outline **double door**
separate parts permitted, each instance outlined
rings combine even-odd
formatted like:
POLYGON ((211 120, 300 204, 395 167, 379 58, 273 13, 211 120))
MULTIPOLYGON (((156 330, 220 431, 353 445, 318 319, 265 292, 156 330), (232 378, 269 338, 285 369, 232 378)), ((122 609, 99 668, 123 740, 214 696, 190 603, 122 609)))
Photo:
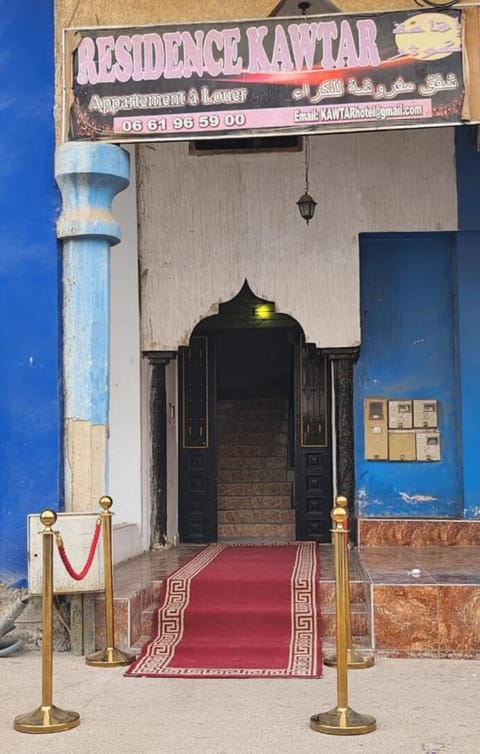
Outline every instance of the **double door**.
MULTIPOLYGON (((293 482, 293 504, 295 508, 296 536, 298 540, 312 539, 322 542, 330 542, 330 513, 332 505, 331 381, 329 356, 312 345, 303 343, 301 332, 293 330, 285 334, 289 342, 289 426, 288 431, 289 453, 289 476, 293 482)), ((217 540, 216 406, 217 396, 216 366, 217 360, 215 334, 192 336, 189 346, 179 350, 179 523, 181 542, 208 543, 217 540)))

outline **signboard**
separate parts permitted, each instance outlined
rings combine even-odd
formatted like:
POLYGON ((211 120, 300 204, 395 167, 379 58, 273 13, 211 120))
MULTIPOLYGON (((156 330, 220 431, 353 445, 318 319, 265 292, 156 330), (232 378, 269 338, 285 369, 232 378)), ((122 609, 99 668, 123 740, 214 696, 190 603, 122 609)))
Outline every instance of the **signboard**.
POLYGON ((460 123, 464 94, 460 10, 436 12, 401 11, 367 15, 341 15, 133 28, 70 30, 66 48, 74 51, 67 60, 67 70, 71 70, 71 97, 69 111, 69 138, 120 141, 197 139, 217 137, 396 128, 460 123))
MULTIPOLYGON (((60 532, 68 558, 72 566, 77 572, 81 570, 87 558, 99 513, 59 513, 53 530, 60 532)), ((83 580, 77 581, 70 576, 60 558, 57 547, 54 542, 53 549, 53 567, 54 593, 59 594, 96 592, 104 590, 105 583, 104 572, 103 533, 100 533, 96 553, 89 571, 83 580)), ((32 513, 28 518, 28 578, 29 594, 34 595, 41 595, 43 591, 43 533, 44 528, 40 521, 40 516, 32 513)))

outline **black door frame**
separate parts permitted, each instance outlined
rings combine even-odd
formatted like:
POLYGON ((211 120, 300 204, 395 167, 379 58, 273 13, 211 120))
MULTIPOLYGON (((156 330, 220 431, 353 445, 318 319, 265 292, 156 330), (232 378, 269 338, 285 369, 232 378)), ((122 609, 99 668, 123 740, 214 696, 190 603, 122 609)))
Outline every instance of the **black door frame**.
MULTIPOLYGON (((352 539, 356 540, 357 523, 354 507, 355 482, 354 465, 353 402, 353 369, 359 355, 360 347, 325 349, 324 353, 328 360, 328 367, 332 372, 332 397, 334 401, 335 433, 335 477, 337 494, 343 494, 349 502, 352 539)), ((164 544, 167 531, 167 473, 165 432, 166 424, 165 367, 177 354, 170 352, 150 352, 145 354, 152 366, 152 374, 150 398, 150 416, 152 451, 151 477, 150 481, 152 506, 151 513, 151 545, 164 544)), ((198 538, 199 532, 185 532, 185 514, 182 521, 181 494, 182 467, 179 461, 179 512, 180 542, 207 542, 216 540, 216 463, 215 440, 215 380, 210 378, 208 404, 209 442, 210 454, 207 448, 191 449, 189 462, 200 486, 215 502, 208 515, 210 524, 204 519, 204 533, 198 538), (206 477, 201 484, 199 475, 206 477)), ((215 368, 213 338, 209 350, 209 371, 215 368)), ((182 401, 179 393, 179 436, 183 427, 182 401)), ((310 537, 303 524, 297 527, 297 537, 310 537)), ((315 465, 320 460, 311 456, 310 461, 315 465)), ((311 448, 308 452, 314 455, 316 448, 311 448)), ((179 357, 179 374, 182 369, 179 357)), ((196 516, 202 516, 198 510, 196 516)), ((333 472, 333 458, 331 462, 333 472)))
POLYGON ((358 519, 355 508, 355 474, 354 451, 354 419, 353 380, 354 366, 360 355, 360 346, 350 347, 333 349, 329 351, 329 358, 333 366, 333 388, 335 404, 336 467, 336 486, 337 494, 347 498, 349 513, 350 535, 354 542, 357 542, 358 519))
POLYGON ((294 383, 295 488, 296 534, 297 540, 313 540, 325 543, 330 541, 330 518, 333 484, 331 405, 331 378, 328 359, 325 353, 313 344, 304 342, 303 333, 295 344, 294 383))
POLYGON ((149 475, 150 499, 151 503, 150 516, 150 547, 166 545, 167 537, 167 478, 168 474, 167 461, 167 445, 166 434, 167 416, 166 393, 166 377, 165 372, 167 364, 172 360, 176 359, 176 352, 144 352, 143 356, 147 359, 151 367, 151 373, 149 403, 149 420, 151 439, 151 457, 149 475))
POLYGON ((216 448, 216 360, 214 335, 191 335, 190 346, 179 348, 178 371, 178 454, 179 481, 178 485, 179 505, 179 533, 181 542, 206 544, 217 540, 217 471, 216 448))

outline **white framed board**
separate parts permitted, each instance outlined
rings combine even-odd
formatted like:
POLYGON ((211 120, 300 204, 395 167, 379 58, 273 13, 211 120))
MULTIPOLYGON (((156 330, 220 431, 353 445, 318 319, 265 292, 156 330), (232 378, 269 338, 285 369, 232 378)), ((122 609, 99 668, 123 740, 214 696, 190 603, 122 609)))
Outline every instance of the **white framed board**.
MULTIPOLYGON (((81 571, 87 559, 99 513, 58 513, 56 522, 51 529, 59 532, 62 538, 65 550, 71 565, 76 572, 81 571)), ((77 581, 70 576, 61 560, 55 540, 53 544, 53 583, 54 593, 59 594, 95 592, 104 590, 104 558, 103 533, 101 530, 96 551, 90 570, 83 580, 77 581)), ((28 518, 28 577, 29 593, 34 596, 43 594, 43 535, 44 527, 40 521, 40 514, 30 514, 28 518)))

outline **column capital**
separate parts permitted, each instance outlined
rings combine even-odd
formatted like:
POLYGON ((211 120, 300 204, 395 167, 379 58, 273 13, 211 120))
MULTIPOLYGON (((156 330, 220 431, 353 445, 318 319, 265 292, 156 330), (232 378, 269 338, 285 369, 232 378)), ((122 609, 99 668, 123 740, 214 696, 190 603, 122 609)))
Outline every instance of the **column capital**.
POLYGON ((111 246, 118 243, 121 237, 120 227, 111 214, 111 206, 114 196, 129 185, 129 155, 125 150, 115 145, 101 142, 68 142, 57 148, 55 159, 55 176, 62 195, 63 203, 63 211, 57 223, 57 235, 59 239, 97 238, 107 240, 111 246))
POLYGON ((331 361, 343 361, 341 360, 350 361, 353 363, 357 361, 359 357, 360 351, 360 346, 353 346, 349 347, 343 347, 328 349, 324 349, 331 361))
POLYGON ((167 365, 171 361, 177 358, 177 352, 169 351, 168 352, 162 351, 144 351, 143 354, 151 365, 155 366, 159 364, 167 365))

